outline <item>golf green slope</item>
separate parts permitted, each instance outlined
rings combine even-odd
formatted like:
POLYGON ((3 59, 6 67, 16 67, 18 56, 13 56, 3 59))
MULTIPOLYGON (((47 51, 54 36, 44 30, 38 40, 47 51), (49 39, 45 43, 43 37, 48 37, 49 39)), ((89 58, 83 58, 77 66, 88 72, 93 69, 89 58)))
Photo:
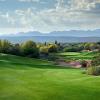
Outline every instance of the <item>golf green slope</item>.
POLYGON ((49 62, 45 61, 28 58, 14 56, 8 55, 0 54, 0 100, 99 100, 100 98, 100 77, 94 76, 89 76, 85 74, 82 74, 80 69, 74 69, 58 67, 49 62))
POLYGON ((66 60, 70 59, 71 60, 90 60, 95 56, 100 53, 96 52, 64 52, 62 53, 57 53, 56 56, 61 57, 66 60))

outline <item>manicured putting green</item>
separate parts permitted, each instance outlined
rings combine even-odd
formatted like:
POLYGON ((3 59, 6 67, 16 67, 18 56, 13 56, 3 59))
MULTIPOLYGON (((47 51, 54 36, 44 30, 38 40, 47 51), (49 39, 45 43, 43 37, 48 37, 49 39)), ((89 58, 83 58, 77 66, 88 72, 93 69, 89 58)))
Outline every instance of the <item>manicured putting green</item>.
POLYGON ((73 60, 91 60, 94 56, 98 54, 97 52, 66 52, 62 53, 57 53, 56 55, 59 57, 61 57, 66 60, 68 59, 73 60))

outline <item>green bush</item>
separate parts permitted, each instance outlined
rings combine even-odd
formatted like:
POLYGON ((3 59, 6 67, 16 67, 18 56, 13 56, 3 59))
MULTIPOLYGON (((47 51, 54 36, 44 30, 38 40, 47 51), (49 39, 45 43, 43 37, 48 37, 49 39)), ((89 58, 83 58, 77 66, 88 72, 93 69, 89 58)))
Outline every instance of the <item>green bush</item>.
POLYGON ((42 46, 39 48, 39 52, 42 54, 44 54, 48 55, 48 48, 46 46, 42 46))
POLYGON ((51 54, 48 56, 48 60, 53 61, 55 61, 59 58, 56 56, 51 54))
POLYGON ((54 53, 58 51, 58 48, 56 44, 50 44, 48 47, 48 52, 50 53, 54 53))
POLYGON ((95 66, 97 67, 88 67, 87 72, 87 74, 92 75, 100 75, 100 66, 95 66))
POLYGON ((92 61, 92 65, 95 66, 99 66, 100 64, 100 54, 99 54, 95 56, 92 61))
POLYGON ((36 45, 36 43, 30 40, 28 41, 27 41, 21 44, 21 51, 23 55, 23 56, 34 57, 38 57, 39 55, 39 51, 36 45))
POLYGON ((87 73, 90 75, 100 75, 100 54, 98 55, 96 55, 92 60, 92 64, 91 62, 92 67, 88 67, 87 69, 87 73))
POLYGON ((12 44, 7 40, 0 40, 0 53, 9 53, 12 46, 12 44))

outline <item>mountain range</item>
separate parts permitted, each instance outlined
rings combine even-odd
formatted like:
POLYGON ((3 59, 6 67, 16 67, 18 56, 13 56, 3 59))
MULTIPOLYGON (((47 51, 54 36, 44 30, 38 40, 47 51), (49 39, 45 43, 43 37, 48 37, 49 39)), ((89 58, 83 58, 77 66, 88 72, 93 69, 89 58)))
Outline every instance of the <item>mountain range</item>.
MULTIPOLYGON (((75 37, 100 37, 100 29, 96 29, 98 30, 86 30, 88 31, 82 30, 77 30, 63 31, 55 31, 48 33, 43 33, 36 31, 22 32, 15 34, 11 34, 11 36, 67 36, 72 37, 70 36, 75 37)), ((10 35, 9 34, 9 36, 10 36, 10 35)))
POLYGON ((66 42, 70 43, 71 42, 96 42, 100 41, 100 29, 96 29, 98 30, 89 31, 91 30, 85 31, 78 30, 64 31, 56 31, 48 33, 43 33, 36 31, 25 32, 25 33, 23 32, 15 34, 5 35, 0 36, 0 39, 6 39, 11 41, 15 43, 20 42, 22 42, 28 40, 33 40, 37 42, 46 42, 44 41, 49 42, 54 42, 56 40, 59 42, 64 42, 62 43, 66 42))

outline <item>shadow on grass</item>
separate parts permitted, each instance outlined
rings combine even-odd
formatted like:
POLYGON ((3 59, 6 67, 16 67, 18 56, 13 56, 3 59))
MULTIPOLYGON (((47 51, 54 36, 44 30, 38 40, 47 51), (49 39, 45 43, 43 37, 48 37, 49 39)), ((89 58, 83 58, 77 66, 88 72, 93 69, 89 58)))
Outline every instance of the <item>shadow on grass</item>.
POLYGON ((52 64, 44 64, 46 63, 42 64, 33 64, 25 63, 11 62, 6 62, 0 61, 0 68, 4 68, 17 69, 28 69, 33 68, 46 69, 73 69, 75 68, 71 68, 67 66, 66 67, 52 64))

